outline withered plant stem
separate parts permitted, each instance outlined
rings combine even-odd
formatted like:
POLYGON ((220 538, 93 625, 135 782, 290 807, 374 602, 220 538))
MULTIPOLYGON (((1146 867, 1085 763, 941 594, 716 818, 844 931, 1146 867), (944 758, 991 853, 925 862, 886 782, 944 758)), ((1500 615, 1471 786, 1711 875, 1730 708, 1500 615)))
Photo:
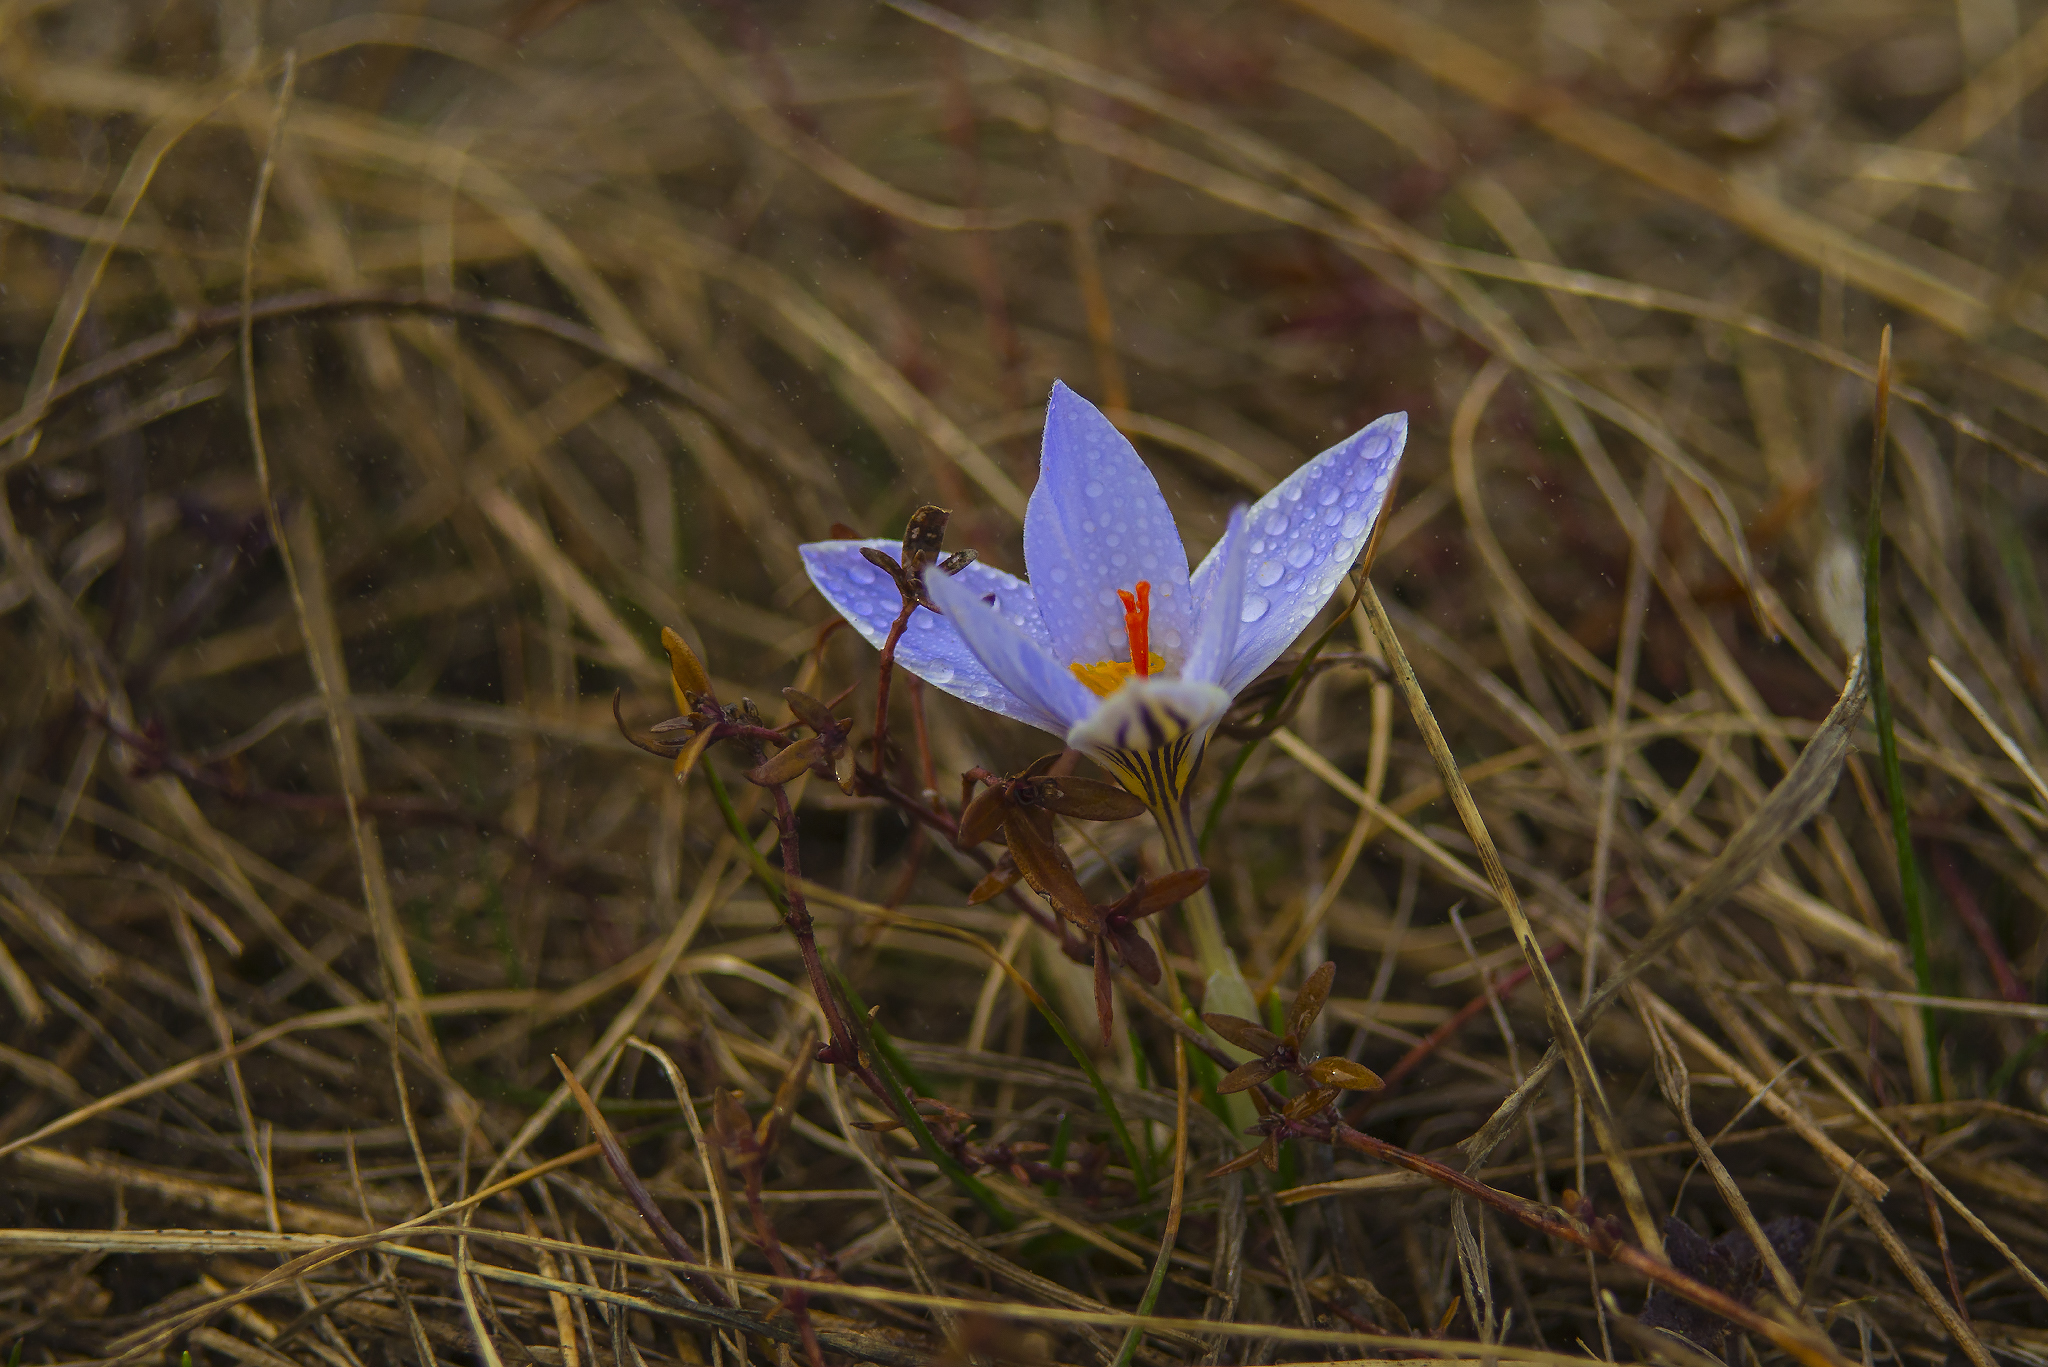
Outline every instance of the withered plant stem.
POLYGON ((1561 1210, 1503 1192, 1450 1167, 1339 1123, 1331 1129, 1330 1140, 1366 1155, 1426 1177, 1490 1207, 1547 1236, 1564 1240, 1622 1265, 1697 1306, 1730 1321, 1744 1331, 1761 1336, 1808 1367, 1845 1367, 1834 1347, 1761 1315, 1732 1297, 1681 1272, 1665 1260, 1631 1244, 1605 1219, 1584 1221, 1561 1210))
POLYGON ((919 605, 906 594, 902 607, 893 621, 881 649, 877 675, 876 712, 873 733, 873 764, 877 775, 887 775, 886 745, 890 697, 894 671, 894 654, 908 623, 919 605))

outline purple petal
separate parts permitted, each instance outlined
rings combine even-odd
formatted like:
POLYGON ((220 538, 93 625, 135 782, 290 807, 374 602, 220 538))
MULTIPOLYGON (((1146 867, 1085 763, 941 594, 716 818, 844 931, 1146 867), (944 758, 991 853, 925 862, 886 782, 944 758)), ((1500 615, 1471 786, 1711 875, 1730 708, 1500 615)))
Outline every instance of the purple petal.
MULTIPOLYGON (((897 648, 896 662, 930 684, 977 706, 1034 725, 1044 725, 1038 712, 998 681, 979 660, 949 620, 922 609, 913 615, 897 648)), ((877 539, 864 541, 841 540, 806 544, 800 548, 805 567, 818 591, 872 646, 881 647, 901 605, 893 579, 860 556, 862 547, 878 548, 895 558, 901 554, 900 541, 877 539)), ((994 594, 1003 617, 1042 646, 1046 639, 1030 587, 1023 581, 976 561, 956 576, 977 597, 994 594)))
POLYGON ((1021 705, 1021 711, 1008 711, 947 681, 930 680, 968 700, 1061 736, 1095 709, 1096 699, 1065 666, 1049 655, 1042 641, 1008 612, 987 605, 976 586, 932 569, 924 576, 927 591, 984 671, 1007 698, 1021 705))
MULTIPOLYGON (((1371 536, 1406 443, 1407 414, 1386 415, 1302 466, 1252 507, 1246 515, 1246 576, 1236 646, 1217 682, 1234 695, 1284 652, 1325 605, 1371 536)), ((1197 602, 1205 602, 1217 592, 1223 569, 1219 542, 1192 579, 1197 602)))
POLYGON ((1207 599, 1198 597, 1195 643, 1181 676, 1202 683, 1218 683, 1234 656, 1240 627, 1246 564, 1246 510, 1241 506, 1231 512, 1224 536, 1214 552, 1221 557, 1219 570, 1209 578, 1207 599))
POLYGON ((1050 635, 1053 654, 1064 663, 1129 659, 1129 644, 1117 590, 1131 590, 1140 579, 1151 582, 1151 649, 1177 670, 1193 642, 1193 609, 1184 547, 1159 487, 1127 439, 1092 405, 1061 383, 1054 383, 1044 431, 1040 479, 1029 500, 1024 528, 1025 561, 1050 635))

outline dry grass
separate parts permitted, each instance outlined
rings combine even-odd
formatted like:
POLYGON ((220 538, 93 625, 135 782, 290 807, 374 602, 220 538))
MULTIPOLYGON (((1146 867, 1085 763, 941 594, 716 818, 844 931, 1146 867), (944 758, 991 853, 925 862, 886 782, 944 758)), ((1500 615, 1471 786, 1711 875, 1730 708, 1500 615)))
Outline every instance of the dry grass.
MULTIPOLYGON (((821 939, 930 1095, 1067 1174, 1056 1192, 989 1170, 1002 1224, 958 1190, 850 1077, 792 1071, 818 1021, 792 942, 705 789, 627 747, 608 716, 614 689, 641 726, 670 712, 659 626, 691 638, 724 698, 873 687, 873 652, 826 622, 794 551, 838 522, 889 535, 922 502, 954 509, 950 541, 1014 568, 1043 395, 1059 375, 1114 410, 1200 542, 1239 501, 1375 414, 1405 407, 1415 430, 1364 603, 1289 724, 1249 758, 1209 858, 1247 974, 1288 992, 1326 958, 1340 968, 1318 1045, 1398 1076, 1362 1127, 1547 1205, 1580 1191, 1633 1242, 1813 1220, 1812 1257, 1759 1272, 1759 1309, 1823 1329, 1848 1360, 2047 1364, 2048 986, 2048 281, 2039 252, 2048 17, 2006 0, 1804 0, 1786 6, 1352 1, 1005 9, 631 0, 322 17, 320 7, 75 2, 0 9, 0 339, 8 407, 0 578, 0 1348, 27 1362, 618 1367, 807 1356, 746 1201, 744 1146, 712 1113, 721 1088, 760 1118, 787 1077, 787 1132, 754 1172, 828 1360, 1108 1362, 1126 1341, 1165 1238, 1172 1252, 1138 1361, 1277 1362, 1422 1355, 1528 1361, 1696 1352, 1642 1328, 1643 1278, 1348 1151, 1293 1144, 1279 1174, 1206 1175, 1249 1144, 1210 1107, 1214 1068, 1124 988, 1115 1043, 1095 1060, 1149 1182, 1133 1172, 1095 1089, 1018 983, 1092 1040, 1088 974, 1005 902, 965 905, 979 871, 878 803, 809 783, 798 802, 821 939), (1864 634, 1859 579, 1879 327, 1897 330, 1880 609, 1926 932, 1917 963, 1870 722, 1813 820, 1751 821, 1841 690, 1864 634), (1588 997, 1673 910, 1689 919, 1512 1120, 1462 1150, 1588 997), (709 1276, 684 1276, 601 1161, 550 1056, 574 1067, 709 1276), (1381 643, 1413 661, 1411 700, 1381 643)), ((945 801, 960 770, 1028 760, 1034 737, 931 693, 928 747, 945 801)), ((1101 892, 1159 858, 1144 821, 1073 846, 1101 892)), ((1737 1334, 1728 1360, 1783 1354, 1737 1334)))

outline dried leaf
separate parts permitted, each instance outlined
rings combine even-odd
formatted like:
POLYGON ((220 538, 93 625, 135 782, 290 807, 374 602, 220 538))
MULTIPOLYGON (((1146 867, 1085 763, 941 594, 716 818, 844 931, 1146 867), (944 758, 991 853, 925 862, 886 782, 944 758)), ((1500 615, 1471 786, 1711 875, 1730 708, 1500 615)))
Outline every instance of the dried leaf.
POLYGON ((792 744, 745 774, 749 781, 761 786, 771 786, 792 782, 826 756, 830 747, 825 738, 814 736, 792 744))
POLYGON ((1331 991, 1336 971, 1334 963, 1326 962, 1311 973, 1298 992, 1287 1020, 1286 1037, 1290 1042, 1298 1044, 1320 1013, 1331 991))
POLYGON ((1037 789, 1037 804, 1062 816, 1089 821, 1111 821, 1129 819, 1147 811, 1143 801, 1115 783, 1082 777, 1064 776, 1042 780, 1037 789))
POLYGON ((1109 934, 1123 963, 1135 974, 1151 985, 1158 986, 1162 977, 1162 967, 1156 952, 1144 936, 1126 924, 1118 923, 1110 929, 1109 934))
POLYGON ((1104 938, 1098 936, 1094 942, 1094 957, 1093 976, 1095 1001, 1104 1047, 1108 1048, 1112 1044, 1113 1016, 1112 976, 1108 944, 1104 938))
POLYGON ((979 905, 992 899, 1014 886, 1022 875, 1006 851, 993 868, 970 892, 967 899, 968 905, 979 905))
POLYGON ((1340 1093, 1336 1088, 1319 1087, 1290 1100, 1283 1108, 1282 1114, 1289 1120, 1298 1121, 1320 1113, 1339 1097, 1340 1093))
POLYGON ((1207 885, 1210 875, 1206 867, 1177 871, 1142 881, 1136 889, 1135 905, 1128 914, 1133 919, 1140 919, 1175 906, 1207 885))
POLYGON ((1383 1080, 1370 1069, 1341 1057, 1325 1057, 1310 1064, 1309 1073, 1320 1085, 1348 1090, 1378 1090, 1384 1086, 1383 1080))
POLYGON ((1217 1084, 1217 1093, 1229 1094, 1250 1089, 1266 1081, 1282 1070, 1280 1064, 1269 1058, 1262 1057, 1253 1059, 1235 1068, 1217 1084))
POLYGON ((707 695, 712 691, 708 673, 684 639, 672 629, 663 627, 660 639, 669 656, 672 681, 678 712, 692 711, 692 695, 707 695))
POLYGON ((1063 915, 1091 930, 1098 919, 1078 880, 1070 859, 1049 833, 1040 829, 1028 811, 1012 808, 1004 824, 1004 830, 1012 858, 1025 879, 1063 915))
POLYGON ((1275 1034, 1254 1022, 1233 1015, 1204 1013, 1202 1019, 1216 1033, 1228 1042, 1252 1053, 1269 1054, 1278 1048, 1283 1041, 1275 1034))
POLYGON ((822 701, 792 687, 782 689, 782 694, 797 719, 814 732, 822 734, 837 730, 837 725, 828 707, 822 701))
POLYGON ((990 839, 1003 824, 1010 806, 1005 789, 999 786, 989 786, 981 789, 962 811, 954 842, 961 848, 971 848, 990 839))
POLYGON ((1246 1170, 1256 1164, 1266 1162, 1267 1146, 1270 1140, 1258 1147, 1248 1151, 1218 1167, 1211 1173, 1211 1177, 1219 1177, 1246 1170))
POLYGON ((733 1154, 742 1157, 749 1156, 758 1147, 753 1125, 742 1102, 742 1094, 736 1090, 719 1089, 714 1096, 713 1136, 718 1144, 733 1154))

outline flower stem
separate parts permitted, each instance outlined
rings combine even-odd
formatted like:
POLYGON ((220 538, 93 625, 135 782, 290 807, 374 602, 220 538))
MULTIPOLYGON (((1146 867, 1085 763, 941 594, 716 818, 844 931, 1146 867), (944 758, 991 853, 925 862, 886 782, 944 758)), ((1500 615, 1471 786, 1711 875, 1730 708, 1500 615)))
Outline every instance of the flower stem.
MULTIPOLYGON (((1211 891, 1206 884, 1181 904, 1201 968, 1211 979, 1219 974, 1235 975, 1242 984, 1242 976, 1236 958, 1226 941, 1211 891)), ((1175 872, 1204 866, 1188 800, 1184 795, 1179 801, 1152 808, 1163 838, 1168 861, 1175 872)), ((1204 1008, 1240 1014, 1237 1006, 1217 1007, 1205 1001, 1204 1008)), ((1246 1004, 1249 1008, 1249 988, 1245 988, 1246 1004)))
MULTIPOLYGON (((1234 1015, 1254 1020, 1259 1018, 1255 1000, 1235 955, 1226 941, 1211 891, 1206 884, 1180 904, 1205 978, 1201 1007, 1204 1012, 1234 1015)), ((1168 861, 1176 871, 1204 866, 1187 793, 1177 800, 1151 809, 1164 839, 1168 861)), ((1240 1130, 1249 1128, 1257 1117, 1248 1095, 1235 1092, 1223 1098, 1232 1124, 1240 1130)), ((1234 1063, 1253 1057, 1249 1052, 1225 1044, 1234 1063)))

